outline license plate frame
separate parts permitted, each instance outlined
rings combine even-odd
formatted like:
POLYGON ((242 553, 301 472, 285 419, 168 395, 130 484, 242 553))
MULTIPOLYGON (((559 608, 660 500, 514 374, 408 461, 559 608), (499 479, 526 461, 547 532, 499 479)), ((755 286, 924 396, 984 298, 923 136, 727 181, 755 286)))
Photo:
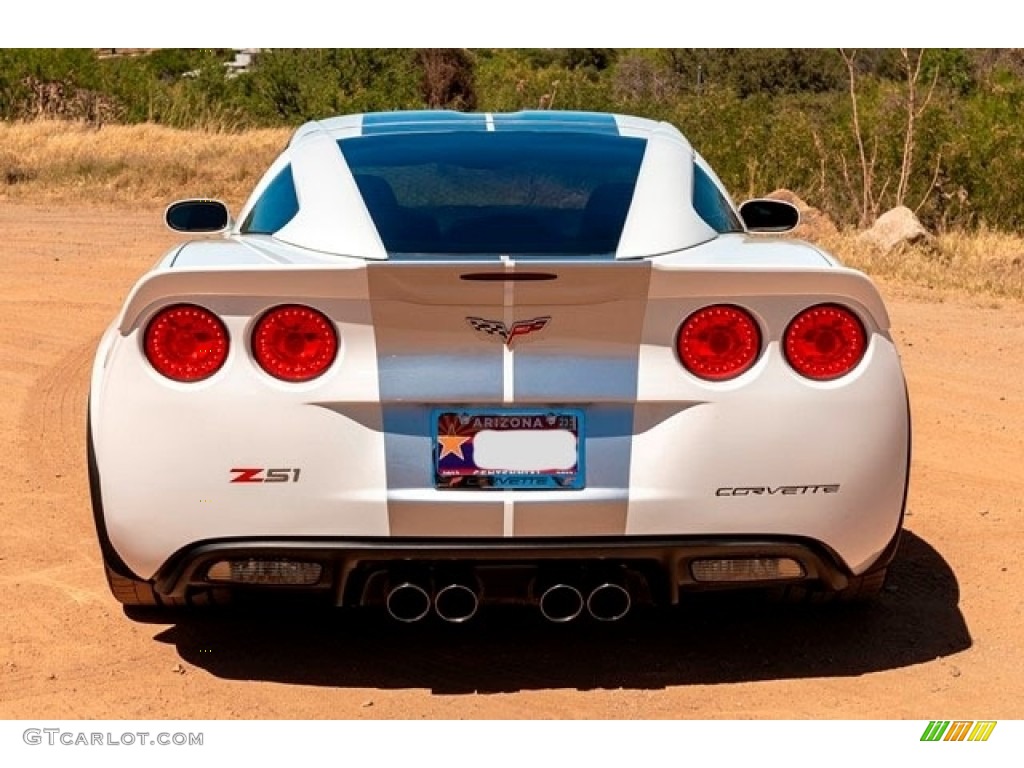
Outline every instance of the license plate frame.
POLYGON ((579 490, 585 487, 585 419, 582 409, 567 407, 539 408, 450 408, 433 409, 430 416, 432 445, 432 463, 435 487, 439 489, 502 490, 579 490), (530 468, 489 468, 476 466, 474 441, 483 432, 514 432, 521 433, 537 432, 543 441, 566 441, 565 432, 575 436, 575 464, 570 467, 530 468), (561 433, 555 438, 553 432, 561 433))

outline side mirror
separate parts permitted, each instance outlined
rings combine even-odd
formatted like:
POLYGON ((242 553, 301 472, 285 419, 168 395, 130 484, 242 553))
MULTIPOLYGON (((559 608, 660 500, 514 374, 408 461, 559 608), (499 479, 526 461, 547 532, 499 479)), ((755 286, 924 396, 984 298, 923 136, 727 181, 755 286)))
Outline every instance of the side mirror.
POLYGON ((799 224, 800 216, 798 209, 790 203, 779 200, 769 199, 754 199, 743 203, 739 209, 740 215, 748 231, 755 233, 779 233, 791 231, 799 224))
POLYGON ((164 216, 166 224, 172 231, 190 233, 217 233, 228 229, 232 222, 226 204, 216 200, 183 200, 172 203, 166 210, 164 216))

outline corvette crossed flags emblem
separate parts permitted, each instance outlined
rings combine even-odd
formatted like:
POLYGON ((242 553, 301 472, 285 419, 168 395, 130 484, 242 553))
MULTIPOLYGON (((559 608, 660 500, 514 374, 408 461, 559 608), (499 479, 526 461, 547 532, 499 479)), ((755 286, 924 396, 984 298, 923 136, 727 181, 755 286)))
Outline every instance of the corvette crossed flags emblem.
POLYGON ((516 321, 509 327, 500 321, 476 317, 466 317, 467 322, 481 337, 490 340, 502 340, 507 347, 511 348, 517 339, 523 340, 530 334, 539 332, 545 328, 551 320, 549 315, 528 320, 516 321))

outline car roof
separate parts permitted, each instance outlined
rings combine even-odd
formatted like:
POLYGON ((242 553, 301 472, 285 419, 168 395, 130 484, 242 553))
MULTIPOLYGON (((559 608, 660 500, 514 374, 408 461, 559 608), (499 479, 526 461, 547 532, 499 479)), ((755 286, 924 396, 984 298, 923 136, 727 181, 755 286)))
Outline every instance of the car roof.
POLYGON ((676 134, 678 140, 685 142, 685 138, 671 125, 646 118, 618 114, 583 111, 537 110, 491 113, 467 113, 448 110, 412 110, 408 111, 377 112, 340 116, 305 123, 296 130, 289 144, 294 145, 309 135, 321 132, 329 133, 336 139, 350 138, 355 136, 445 131, 484 130, 559 131, 570 133, 599 133, 646 138, 652 131, 668 129, 676 134))
POLYGON ((716 232, 698 216, 692 205, 694 150, 682 134, 671 124, 634 116, 592 112, 545 110, 504 113, 463 113, 441 110, 362 113, 307 122, 295 131, 286 149, 266 173, 238 218, 242 221, 272 180, 286 167, 291 168, 299 204, 298 213, 272 237, 295 246, 331 254, 381 260, 389 258, 338 143, 357 138, 384 135, 471 131, 560 132, 566 134, 601 134, 645 140, 644 153, 632 199, 614 257, 618 259, 642 258, 683 250, 718 237, 716 232))

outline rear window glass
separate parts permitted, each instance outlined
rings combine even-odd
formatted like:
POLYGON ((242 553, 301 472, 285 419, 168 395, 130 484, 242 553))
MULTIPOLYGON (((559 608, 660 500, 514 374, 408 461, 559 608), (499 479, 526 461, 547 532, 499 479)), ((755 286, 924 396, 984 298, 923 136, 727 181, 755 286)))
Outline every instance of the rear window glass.
POLYGON ((298 203, 291 168, 290 165, 281 171, 267 187, 242 224, 241 232, 251 234, 272 234, 286 225, 298 213, 298 203))
POLYGON ((701 167, 695 163, 693 181, 693 207, 701 218, 717 232, 721 234, 744 231, 743 226, 733 209, 718 187, 701 167))
POLYGON ((615 253, 633 193, 646 142, 642 139, 598 134, 542 131, 472 132, 459 131, 365 136, 340 140, 339 144, 388 252, 410 254, 606 255, 615 253))

